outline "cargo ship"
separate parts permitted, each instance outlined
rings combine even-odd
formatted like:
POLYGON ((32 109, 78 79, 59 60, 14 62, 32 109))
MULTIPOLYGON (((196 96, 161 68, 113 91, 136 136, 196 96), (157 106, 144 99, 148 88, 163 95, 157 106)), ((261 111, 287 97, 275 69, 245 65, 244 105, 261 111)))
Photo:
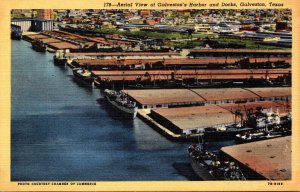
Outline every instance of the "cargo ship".
POLYGON ((124 117, 135 118, 137 114, 138 108, 136 105, 136 102, 134 102, 130 101, 129 97, 122 91, 118 91, 106 89, 105 88, 104 93, 106 99, 113 107, 122 112, 122 116, 124 117))
POLYGON ((94 76, 93 78, 91 72, 82 68, 75 68, 74 67, 73 72, 74 77, 75 77, 80 80, 81 80, 86 83, 90 85, 92 85, 94 81, 94 76))
POLYGON ((203 145, 199 144, 199 145, 194 144, 189 146, 188 150, 191 166, 194 171, 201 179, 206 180, 246 180, 245 176, 235 162, 231 161, 223 160, 220 158, 218 154, 214 153, 208 151, 203 148, 203 145))

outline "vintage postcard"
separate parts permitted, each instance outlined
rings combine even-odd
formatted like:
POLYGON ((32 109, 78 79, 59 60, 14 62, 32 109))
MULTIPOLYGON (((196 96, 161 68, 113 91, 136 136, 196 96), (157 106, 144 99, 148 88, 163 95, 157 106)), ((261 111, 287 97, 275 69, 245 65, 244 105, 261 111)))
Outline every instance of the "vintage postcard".
POLYGON ((177 1, 166 0, 162 1, 134 1, 72 0, 61 1, 14 0, 1 3, 0 17, 1 31, 1 86, 0 191, 241 191, 299 191, 300 166, 298 117, 299 99, 299 29, 300 6, 296 0, 254 1, 203 0, 177 1))

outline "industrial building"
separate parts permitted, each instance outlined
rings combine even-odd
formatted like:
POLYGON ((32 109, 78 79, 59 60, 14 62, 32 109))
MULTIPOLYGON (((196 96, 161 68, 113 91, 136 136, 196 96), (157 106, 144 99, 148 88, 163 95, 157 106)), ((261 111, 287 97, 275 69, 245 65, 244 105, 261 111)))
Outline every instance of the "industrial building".
POLYGON ((138 90, 123 90, 133 101, 137 102, 138 108, 168 108, 184 106, 195 106, 199 105, 201 106, 213 104, 228 104, 253 102, 266 101, 291 101, 291 87, 272 87, 270 88, 233 88, 211 89, 160 89, 138 90))
POLYGON ((20 19, 13 19, 11 20, 11 24, 16 25, 21 27, 21 31, 24 32, 32 31, 34 32, 38 32, 46 30, 51 31, 53 30, 54 21, 52 20, 45 19, 33 18, 24 18, 20 19))

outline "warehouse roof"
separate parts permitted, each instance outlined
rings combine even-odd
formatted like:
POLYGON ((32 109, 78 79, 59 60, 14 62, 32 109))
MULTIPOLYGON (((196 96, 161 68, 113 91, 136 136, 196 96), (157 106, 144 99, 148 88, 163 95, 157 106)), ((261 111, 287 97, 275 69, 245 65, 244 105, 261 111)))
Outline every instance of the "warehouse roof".
POLYGON ((227 100, 240 99, 259 98, 258 96, 251 92, 247 90, 240 88, 223 88, 221 89, 193 89, 193 90, 207 100, 227 100))
POLYGON ((138 102, 143 105, 152 104, 163 104, 182 103, 198 102, 202 102, 205 100, 203 99, 193 92, 187 89, 158 89, 156 90, 150 89, 148 90, 125 90, 126 93, 133 98, 138 102))
POLYGON ((248 88, 246 89, 260 96, 261 97, 270 97, 279 96, 277 97, 286 96, 291 96, 291 87, 270 87, 266 88, 248 88))
POLYGON ((274 180, 287 180, 291 179, 291 136, 286 136, 288 137, 283 137, 250 143, 232 146, 227 147, 223 147, 221 150, 239 162, 253 170, 263 176, 267 179, 274 180))
POLYGON ((138 90, 126 90, 126 94, 127 93, 138 102, 143 105, 150 104, 166 104, 188 102, 194 102, 205 101, 205 100, 209 101, 213 101, 220 100, 220 101, 233 99, 245 99, 247 98, 252 99, 259 98, 260 95, 264 95, 266 97, 287 96, 291 96, 291 88, 282 87, 280 88, 271 88, 253 88, 249 89, 237 88, 208 89, 160 89, 138 90), (272 91, 274 89, 277 91, 272 91))
POLYGON ((165 117, 167 119, 179 128, 183 130, 187 129, 200 128, 205 128, 223 124, 227 124, 234 123, 234 117, 232 113, 227 110, 220 107, 216 105, 211 105, 207 106, 184 107, 178 108, 152 109, 153 112, 160 115, 161 116, 165 117))

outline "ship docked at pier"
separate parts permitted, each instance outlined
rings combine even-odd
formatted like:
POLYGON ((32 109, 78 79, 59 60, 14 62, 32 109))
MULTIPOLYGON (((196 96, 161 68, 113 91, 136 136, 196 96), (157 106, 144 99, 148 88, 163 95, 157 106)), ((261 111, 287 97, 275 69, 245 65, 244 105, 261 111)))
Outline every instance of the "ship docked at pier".
POLYGON ((41 41, 37 39, 37 40, 32 41, 31 44, 33 49, 38 52, 46 52, 47 46, 41 41))
POLYGON ((194 144, 189 146, 188 150, 191 166, 194 171, 201 179, 206 180, 246 180, 246 178, 238 166, 237 166, 235 162, 222 159, 220 155, 205 150, 203 144, 199 144, 199 145, 194 144))
POLYGON ((92 85, 94 81, 94 79, 91 74, 91 72, 85 69, 81 68, 75 68, 74 67, 73 72, 74 77, 80 80, 89 85, 92 85))
POLYGON ((134 102, 130 101, 129 97, 122 91, 118 91, 106 89, 105 88, 104 93, 106 99, 113 107, 122 112, 122 116, 132 118, 132 119, 136 117, 138 111, 138 107, 136 106, 136 102, 134 102))

